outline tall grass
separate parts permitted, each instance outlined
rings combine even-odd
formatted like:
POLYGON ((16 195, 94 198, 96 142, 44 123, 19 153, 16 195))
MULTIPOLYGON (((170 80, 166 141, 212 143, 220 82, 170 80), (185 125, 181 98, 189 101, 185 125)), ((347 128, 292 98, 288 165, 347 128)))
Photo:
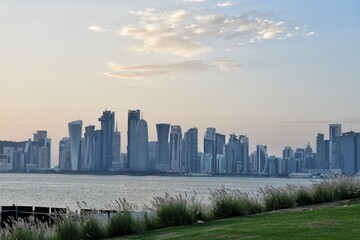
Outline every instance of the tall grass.
POLYGON ((265 206, 266 211, 270 211, 283 209, 295 207, 296 206, 295 195, 295 191, 293 186, 289 185, 285 186, 287 187, 282 187, 276 188, 269 186, 266 187, 262 189, 260 189, 260 193, 262 194, 265 206))
POLYGON ((133 213, 136 207, 124 199, 117 200, 115 206, 109 209, 115 209, 118 213, 107 214, 100 216, 99 211, 93 210, 97 214, 81 215, 61 215, 55 222, 54 226, 50 227, 45 223, 27 222, 23 220, 16 221, 4 229, 0 229, 0 239, 23 240, 58 240, 97 239, 121 236, 158 228, 176 226, 196 223, 200 221, 241 216, 282 209, 354 198, 360 198, 360 179, 348 177, 315 182, 310 186, 303 186, 289 185, 277 188, 268 186, 253 194, 225 188, 210 190, 209 205, 204 204, 203 199, 198 199, 197 195, 179 195, 171 196, 167 194, 162 197, 155 197, 151 203, 150 207, 144 205, 144 214, 136 217, 133 213))
POLYGON ((248 193, 241 192, 240 190, 235 190, 227 189, 223 187, 222 189, 218 189, 213 191, 211 189, 210 192, 211 211, 215 219, 233 217, 237 216, 241 216, 258 213, 263 211, 264 209, 263 205, 259 199, 255 196, 248 193))
POLYGON ((155 197, 151 204, 150 210, 154 212, 155 216, 154 215, 152 224, 156 225, 159 227, 167 227, 183 225, 191 224, 196 222, 199 220, 206 220, 206 209, 205 205, 201 202, 197 200, 196 196, 188 197, 187 195, 183 196, 181 195, 171 196, 166 193, 164 197, 155 197))

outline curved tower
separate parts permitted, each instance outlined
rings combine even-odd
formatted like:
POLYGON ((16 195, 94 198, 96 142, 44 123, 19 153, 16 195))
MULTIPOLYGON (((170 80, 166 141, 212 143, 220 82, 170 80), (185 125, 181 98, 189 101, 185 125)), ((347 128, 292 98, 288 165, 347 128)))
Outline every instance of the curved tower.
POLYGON ((137 125, 136 138, 136 160, 132 169, 132 170, 136 171, 140 171, 143 172, 148 171, 149 156, 148 135, 148 130, 147 123, 146 121, 142 119, 142 120, 138 121, 137 125))
POLYGON ((168 171, 170 167, 169 156, 168 140, 169 136, 169 132, 170 124, 162 123, 160 124, 156 124, 158 141, 158 161, 156 165, 157 170, 164 171, 168 171))
POLYGON ((124 165, 125 170, 126 169, 133 169, 132 165, 136 160, 136 135, 137 124, 140 119, 140 110, 128 110, 128 122, 127 141, 127 161, 124 165))
POLYGON ((81 139, 82 125, 82 121, 80 120, 76 120, 78 121, 73 121, 69 123, 68 124, 70 147, 71 170, 74 171, 78 171, 79 169, 80 162, 81 148, 81 139))

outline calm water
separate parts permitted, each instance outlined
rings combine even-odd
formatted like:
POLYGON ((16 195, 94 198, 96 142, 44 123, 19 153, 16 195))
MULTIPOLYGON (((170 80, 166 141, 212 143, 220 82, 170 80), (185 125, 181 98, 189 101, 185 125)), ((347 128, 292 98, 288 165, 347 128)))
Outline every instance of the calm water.
POLYGON ((238 189, 249 192, 256 192, 259 188, 269 185, 276 187, 283 186, 287 184, 308 185, 313 182, 308 179, 255 178, 217 177, 178 177, 156 176, 124 176, 120 175, 112 176, 79 175, 41 174, 8 174, 0 173, 0 206, 11 205, 23 205, 53 207, 68 207, 73 210, 78 209, 77 202, 86 202, 89 207, 96 208, 105 208, 110 204, 115 206, 115 200, 122 198, 141 207, 145 204, 149 204, 153 197, 162 196, 167 192, 172 195, 196 192, 198 196, 206 202, 208 201, 209 189, 215 189, 223 187, 234 189, 238 189))

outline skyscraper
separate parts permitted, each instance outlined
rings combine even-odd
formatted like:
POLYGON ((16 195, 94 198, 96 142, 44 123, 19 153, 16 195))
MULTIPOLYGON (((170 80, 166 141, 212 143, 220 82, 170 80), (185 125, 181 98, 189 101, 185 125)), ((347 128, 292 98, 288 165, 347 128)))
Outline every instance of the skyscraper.
POLYGON ((33 134, 34 138, 35 146, 36 144, 37 148, 35 156, 35 161, 37 165, 37 168, 45 169, 51 167, 51 139, 47 137, 47 131, 45 130, 38 130, 37 132, 33 134))
POLYGON ((190 128, 184 135, 183 144, 183 166, 184 164, 183 172, 188 173, 198 173, 200 170, 200 164, 198 156, 198 130, 195 126, 194 128, 190 128))
POLYGON ((140 119, 140 110, 128 110, 128 127, 127 138, 128 142, 127 151, 127 161, 124 165, 124 168, 130 170, 128 169, 132 168, 131 164, 135 161, 136 161, 136 141, 137 131, 136 133, 137 128, 137 124, 140 119))
POLYGON ((150 142, 149 143, 149 166, 148 164, 149 171, 155 171, 156 169, 157 156, 158 150, 158 146, 157 141, 152 141, 150 142))
POLYGON ((330 124, 329 127, 329 141, 330 139, 329 146, 329 165, 330 169, 340 169, 341 167, 341 133, 342 133, 341 129, 342 125, 340 124, 330 124))
POLYGON ((84 143, 84 165, 88 166, 87 167, 87 169, 94 170, 95 168, 95 127, 94 125, 90 125, 86 127, 85 126, 84 143))
POLYGON ((114 131, 113 140, 113 160, 114 162, 118 162, 120 164, 121 144, 121 134, 118 130, 118 127, 116 123, 115 133, 114 131))
POLYGON ((171 125, 170 136, 170 171, 175 172, 180 172, 181 154, 182 133, 182 130, 180 126, 174 125, 172 127, 171 125))
POLYGON ((71 170, 71 165, 70 146, 70 139, 68 138, 62 138, 59 143, 59 169, 64 171, 68 171, 71 170))
POLYGON ((101 123, 101 127, 103 144, 102 149, 103 147, 102 160, 102 165, 101 170, 106 170, 112 166, 113 154, 112 152, 113 148, 114 123, 115 119, 115 113, 110 111, 105 110, 104 112, 103 110, 103 115, 98 119, 101 123))
POLYGON ((329 139, 332 140, 336 138, 336 137, 340 137, 342 132, 341 130, 342 126, 341 124, 329 124, 329 139))
POLYGON ((242 173, 244 174, 248 174, 250 169, 249 168, 249 139, 247 136, 241 135, 239 136, 240 144, 240 161, 242 164, 242 173))
POLYGON ((82 121, 81 120, 77 120, 77 121, 70 122, 68 125, 70 144, 70 149, 71 169, 73 171, 78 171, 80 166, 81 144, 82 123, 82 121))
POLYGON ((216 146, 215 142, 216 130, 217 129, 209 127, 211 128, 207 128, 206 132, 204 136, 204 156, 206 160, 210 162, 210 172, 214 173, 215 172, 216 158, 216 146))
POLYGON ((325 149, 324 134, 322 134, 318 133, 316 139, 316 169, 325 169, 325 149))
POLYGON ((148 171, 149 157, 148 133, 148 131, 147 122, 142 119, 138 121, 136 133, 137 133, 136 140, 136 159, 132 164, 131 170, 133 171, 137 171, 142 172, 148 171))
POLYGON ((343 133, 341 139, 341 145, 342 167, 342 173, 352 175, 358 173, 360 170, 360 133, 356 133, 352 131, 351 132, 343 133))
MULTIPOLYGON (((216 133, 215 136, 215 156, 219 155, 223 155, 224 157, 224 162, 225 160, 224 152, 225 140, 225 135, 218 133, 216 133)), ((218 173, 218 164, 213 164, 214 173, 218 173)))
POLYGON ((256 157, 257 173, 260 174, 266 174, 267 172, 267 147, 263 145, 257 145, 256 148, 256 157))
POLYGON ((168 138, 169 140, 169 134, 170 124, 162 123, 156 125, 158 141, 158 155, 157 170, 164 171, 168 171, 170 168, 169 153, 169 149, 168 145, 169 143, 168 138))

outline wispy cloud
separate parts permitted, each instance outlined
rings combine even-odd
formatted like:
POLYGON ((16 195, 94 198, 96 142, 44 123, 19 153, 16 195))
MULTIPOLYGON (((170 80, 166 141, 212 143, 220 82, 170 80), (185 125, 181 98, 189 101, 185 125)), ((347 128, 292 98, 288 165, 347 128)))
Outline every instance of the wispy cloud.
POLYGON ((228 1, 221 3, 219 3, 216 5, 219 7, 230 7, 238 5, 240 3, 235 2, 228 1))
MULTIPOLYGON (((192 58, 214 50, 214 46, 209 46, 205 44, 205 39, 214 38, 223 40, 217 42, 224 45, 235 45, 228 43, 233 41, 250 42, 260 42, 264 40, 275 39, 280 39, 288 37, 287 33, 285 24, 281 21, 275 21, 264 18, 262 14, 254 11, 235 16, 231 16, 224 14, 206 14, 202 11, 183 9, 168 11, 158 12, 153 9, 148 8, 141 11, 132 11, 130 13, 139 17, 137 23, 123 26, 119 32, 123 36, 132 38, 142 43, 128 48, 138 53, 152 53, 171 54, 187 58, 192 58)), ((229 1, 222 4, 226 5, 235 4, 229 1)))
POLYGON ((100 26, 94 25, 91 26, 90 27, 89 25, 88 30, 96 32, 105 32, 108 30, 105 28, 100 26))
POLYGON ((241 65, 232 60, 227 60, 208 62, 203 61, 199 60, 194 60, 190 61, 184 61, 167 64, 159 64, 137 65, 126 65, 118 64, 111 62, 107 63, 109 70, 103 74, 109 77, 123 79, 143 79, 158 76, 169 74, 178 74, 189 71, 209 71, 215 69, 222 71, 229 71, 238 69, 241 65))

